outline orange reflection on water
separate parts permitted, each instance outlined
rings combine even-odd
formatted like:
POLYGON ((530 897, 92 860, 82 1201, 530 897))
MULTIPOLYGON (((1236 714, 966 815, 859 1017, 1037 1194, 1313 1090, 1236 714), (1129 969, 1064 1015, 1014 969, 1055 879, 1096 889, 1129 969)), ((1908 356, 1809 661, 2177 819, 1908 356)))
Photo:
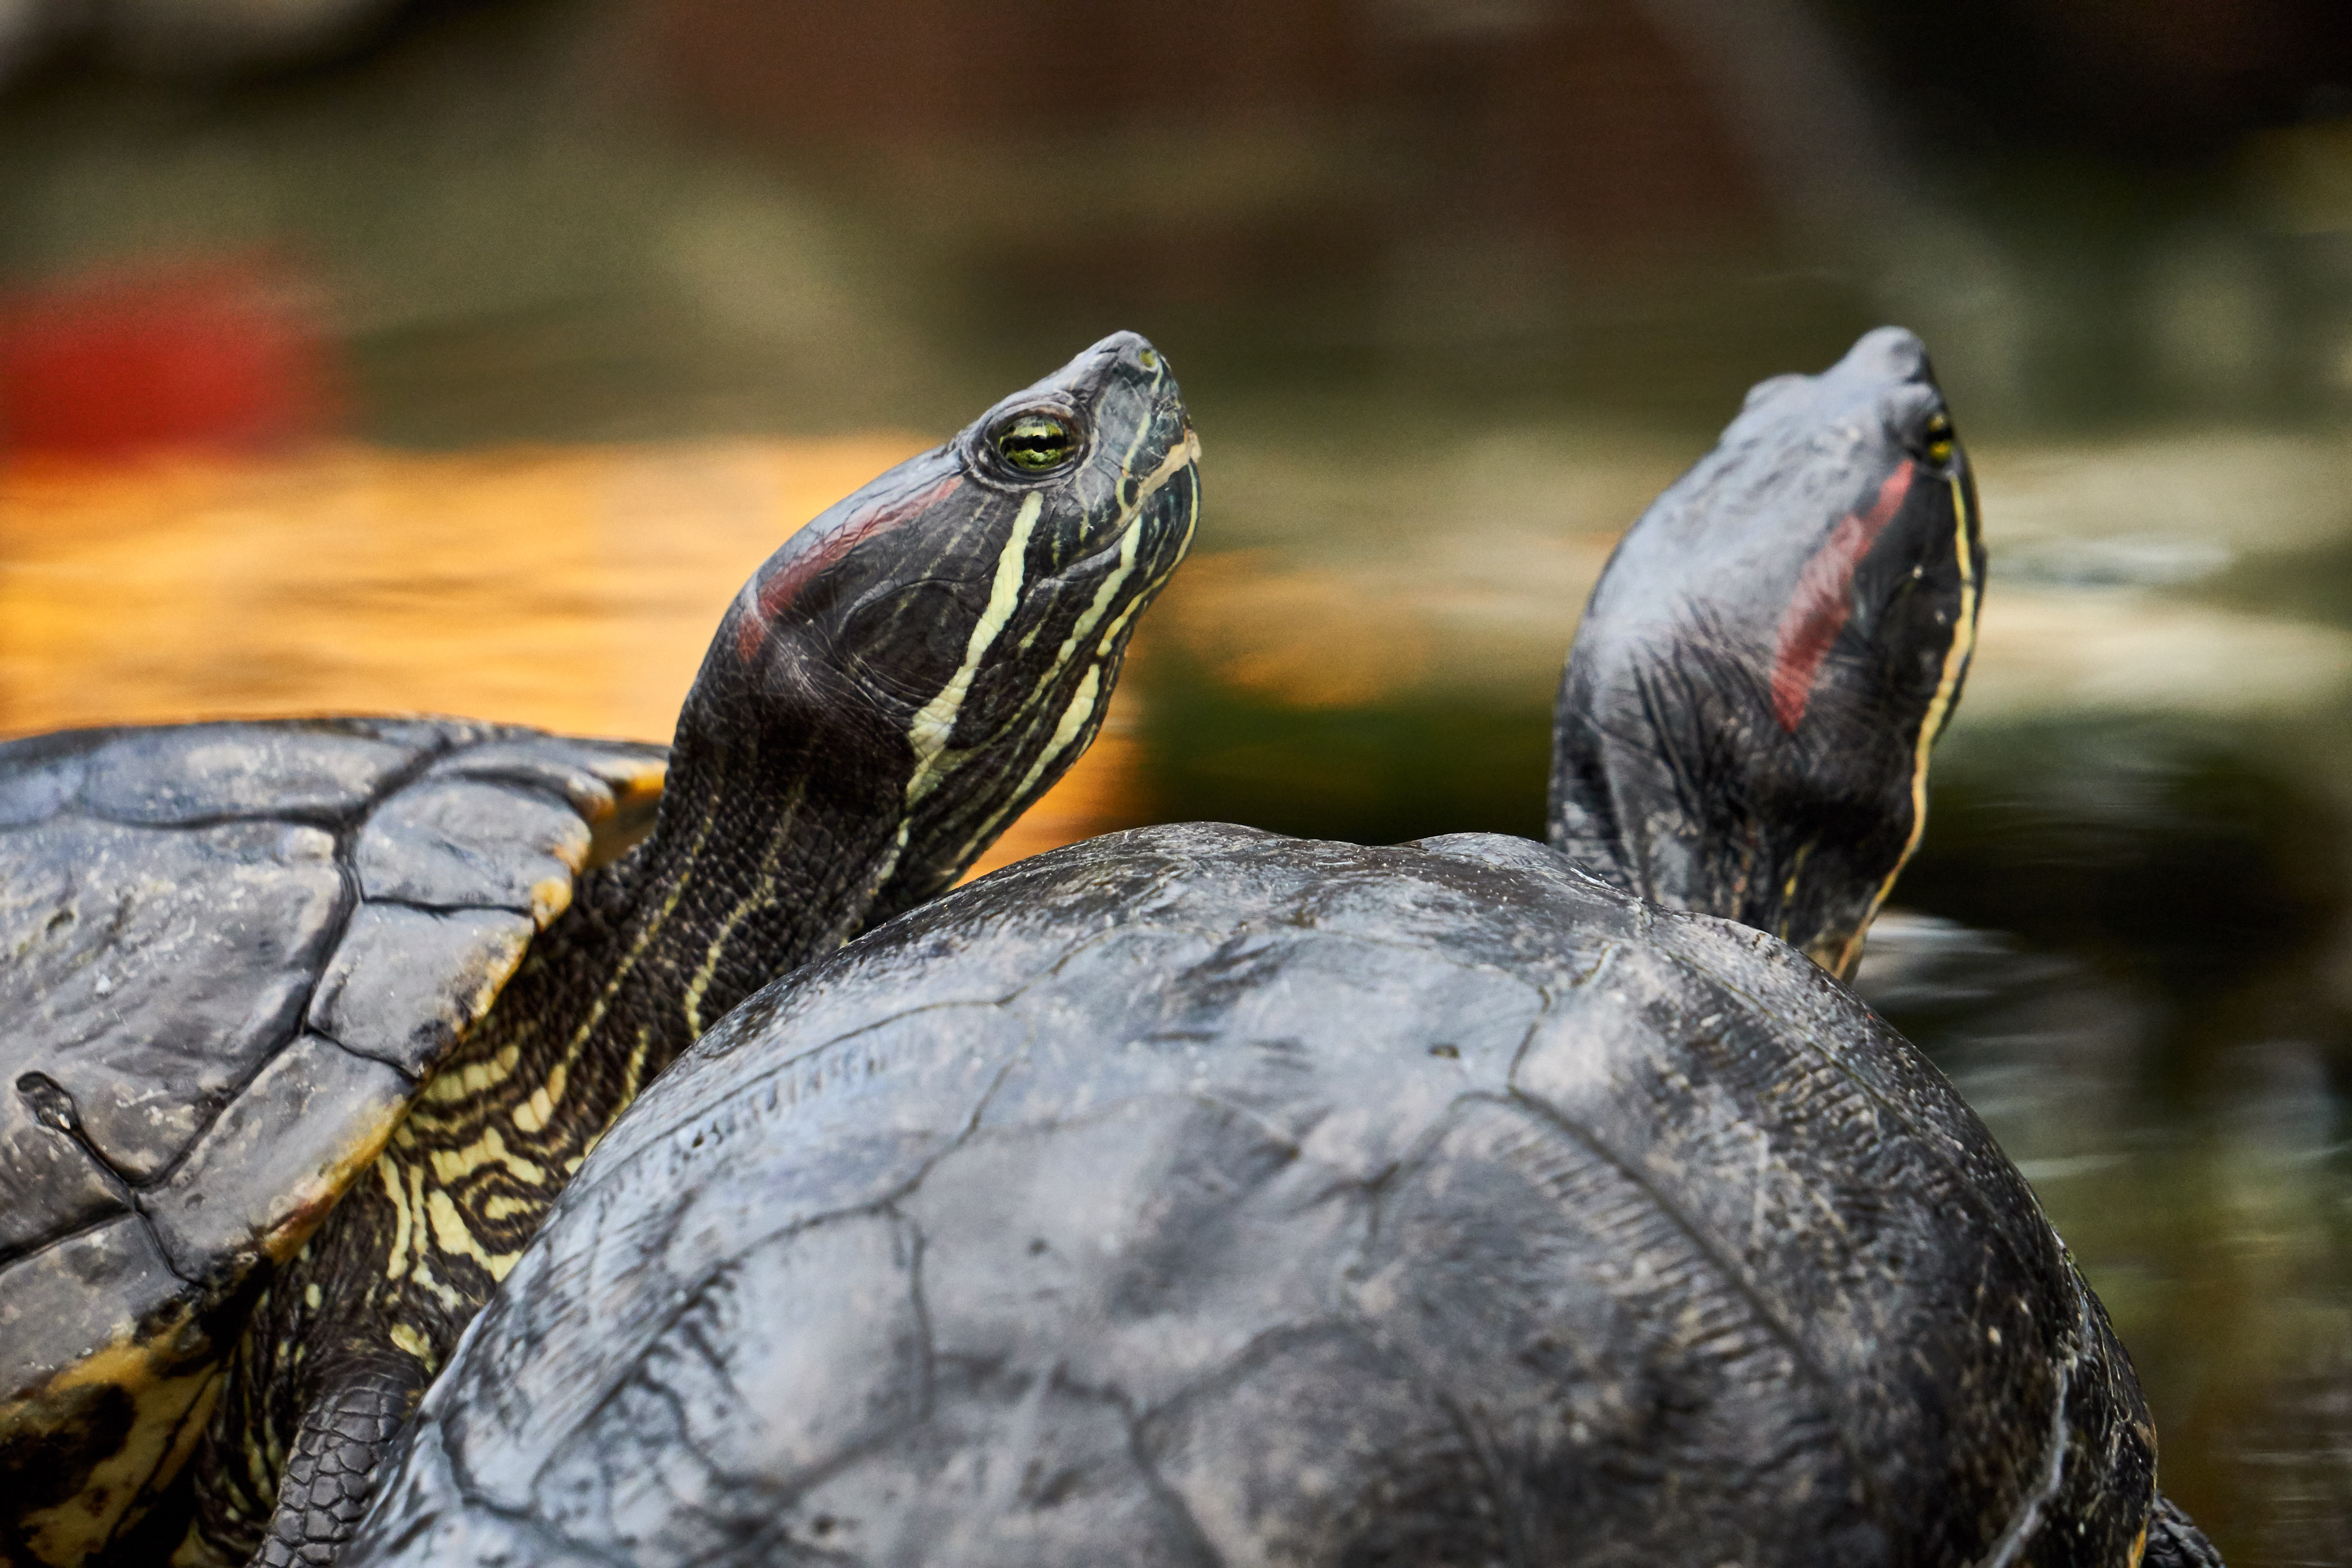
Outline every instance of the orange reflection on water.
MULTIPOLYGON (((761 440, 418 454, 343 446, 268 458, 176 457, 111 467, 20 461, 0 470, 0 736, 105 723, 347 712, 457 713, 575 732, 666 741, 719 616, 743 578, 795 528, 924 443, 888 432, 820 440, 761 440)), ((982 868, 1133 821, 1134 755, 1116 703, 1106 737, 991 850, 982 868)))

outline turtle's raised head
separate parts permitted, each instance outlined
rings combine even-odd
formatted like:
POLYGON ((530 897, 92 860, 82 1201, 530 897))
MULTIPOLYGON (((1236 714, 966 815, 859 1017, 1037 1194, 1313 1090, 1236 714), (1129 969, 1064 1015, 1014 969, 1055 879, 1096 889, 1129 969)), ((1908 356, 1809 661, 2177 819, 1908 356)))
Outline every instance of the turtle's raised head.
POLYGON ((1880 328, 1819 376, 1787 375, 1758 384, 1716 448, 1658 499, 1622 542, 1593 594, 1571 653, 1557 710, 1550 837, 1591 868, 1659 903, 1721 914, 1782 936, 1841 976, 1858 960, 1863 935, 1924 827, 1928 749, 1954 710, 1973 644, 1984 564, 1973 479, 1920 341, 1902 329, 1880 328))
POLYGON ((1121 332, 1098 342, 1057 373, 998 404, 947 444, 905 462, 829 510, 782 547, 747 584, 719 631, 679 726, 680 758, 757 752, 768 795, 782 789, 814 807, 856 801, 844 820, 896 824, 896 840, 877 849, 876 896, 864 919, 880 919, 945 887, 1085 750, 1098 728, 1135 620, 1189 548, 1198 514, 1197 445, 1169 364, 1144 338, 1121 332))

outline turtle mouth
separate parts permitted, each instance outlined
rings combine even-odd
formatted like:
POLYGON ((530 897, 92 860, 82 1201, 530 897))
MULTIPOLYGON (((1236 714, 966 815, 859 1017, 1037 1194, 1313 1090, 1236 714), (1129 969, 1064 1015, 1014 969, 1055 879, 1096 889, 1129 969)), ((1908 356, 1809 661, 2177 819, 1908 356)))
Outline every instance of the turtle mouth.
POLYGON ((1200 443, 1188 422, 1181 440, 1174 444, 1160 465, 1138 484, 1132 500, 1120 509, 1116 526, 1108 531, 1103 543, 1069 562, 1047 580, 1063 585, 1091 574, 1104 563, 1120 556, 1130 547, 1130 541, 1146 524, 1145 512, 1153 497, 1196 466, 1200 453, 1200 443))
POLYGON ((1197 435, 1187 419, 1180 440, 1172 444, 1159 466, 1138 484, 1132 499, 1123 510, 1122 528, 1138 515, 1150 498, 1171 482, 1177 475, 1193 468, 1200 460, 1201 447, 1197 435))

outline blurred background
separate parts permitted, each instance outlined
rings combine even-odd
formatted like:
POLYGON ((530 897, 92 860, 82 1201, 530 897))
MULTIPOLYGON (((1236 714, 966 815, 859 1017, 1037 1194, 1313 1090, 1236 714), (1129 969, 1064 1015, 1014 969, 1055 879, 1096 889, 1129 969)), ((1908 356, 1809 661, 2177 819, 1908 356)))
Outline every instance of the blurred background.
POLYGON ((1540 832, 1549 695, 1580 605, 1613 540, 1769 373, 1821 367, 1882 320, 1926 334, 1979 469, 1994 563, 1978 666, 1938 762, 1927 844, 1873 943, 1864 990, 1937 1058, 2023 1165, 2131 1346, 2163 1430, 2163 1479, 2240 1565, 2352 1563, 2352 13, 2332 0, 2002 0, 1937 9, 1876 0, 1055 0, 1019 8, 940 0, 0 0, 0 732, 202 715, 427 709, 662 739, 720 605, 791 527, 1115 327, 1149 332, 1179 367, 1206 442, 1209 511, 1195 557, 1147 623, 1106 740, 995 858, 1149 819, 1209 817, 1374 842, 1468 827, 1540 832))

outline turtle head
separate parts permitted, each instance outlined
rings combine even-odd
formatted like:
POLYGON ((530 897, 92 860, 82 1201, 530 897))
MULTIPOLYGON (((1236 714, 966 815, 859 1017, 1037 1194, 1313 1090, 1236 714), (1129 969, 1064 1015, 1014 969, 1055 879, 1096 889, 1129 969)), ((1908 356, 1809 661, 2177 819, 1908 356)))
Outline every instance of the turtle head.
POLYGON ((1780 377, 1758 384, 1715 448, 1657 500, 1622 541, 1594 591, 1575 640, 1557 708, 1551 816, 1552 842, 1610 879, 1661 904, 1717 913, 1781 936, 1843 977, 1858 959, 1864 933, 1924 828, 1928 749, 1953 711, 1973 645, 1984 560, 1972 475, 1920 342, 1906 331, 1879 328, 1821 375, 1780 377))
POLYGON ((1055 782, 1096 735, 1136 620, 1190 547, 1198 514, 1197 444, 1168 362, 1142 337, 1120 332, 1097 343, 1055 374, 1002 401, 950 441, 894 468, 821 515, 779 549, 745 585, 719 631, 680 724, 678 752, 757 752, 756 777, 733 764, 728 788, 824 809, 835 820, 811 843, 873 881, 858 921, 880 919, 950 885, 1015 815, 1055 782))

